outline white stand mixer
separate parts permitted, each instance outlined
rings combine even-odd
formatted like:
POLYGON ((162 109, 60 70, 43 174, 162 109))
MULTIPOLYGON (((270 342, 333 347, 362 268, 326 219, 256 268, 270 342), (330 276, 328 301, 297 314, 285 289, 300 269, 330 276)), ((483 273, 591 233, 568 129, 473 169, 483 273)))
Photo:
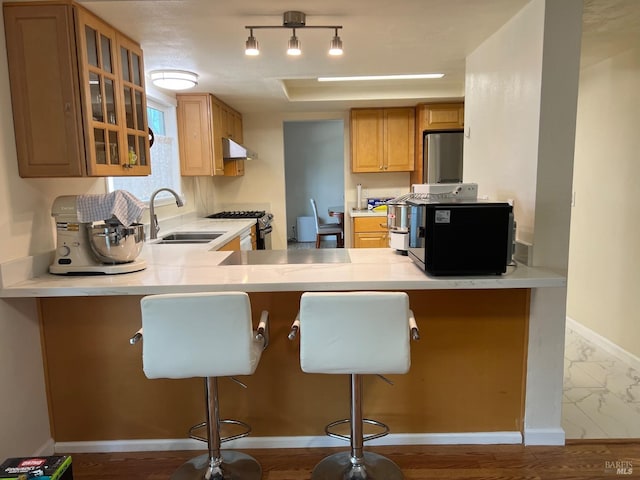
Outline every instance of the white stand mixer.
POLYGON ((141 224, 135 224, 129 227, 122 225, 115 217, 99 222, 82 223, 78 221, 77 196, 61 196, 56 198, 52 206, 51 214, 56 221, 57 244, 54 261, 49 268, 50 273, 66 275, 88 275, 129 273, 146 269, 146 261, 136 258, 144 244, 144 233, 141 224))

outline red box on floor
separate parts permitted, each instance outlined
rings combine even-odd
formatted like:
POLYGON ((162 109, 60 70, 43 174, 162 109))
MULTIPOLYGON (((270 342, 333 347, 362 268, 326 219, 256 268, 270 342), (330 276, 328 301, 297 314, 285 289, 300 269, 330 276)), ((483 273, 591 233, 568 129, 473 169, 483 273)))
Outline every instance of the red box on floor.
POLYGON ((10 458, 4 461, 0 467, 0 479, 27 480, 27 479, 50 480, 73 480, 72 465, 72 461, 71 456, 43 456, 41 457, 30 457, 10 458))

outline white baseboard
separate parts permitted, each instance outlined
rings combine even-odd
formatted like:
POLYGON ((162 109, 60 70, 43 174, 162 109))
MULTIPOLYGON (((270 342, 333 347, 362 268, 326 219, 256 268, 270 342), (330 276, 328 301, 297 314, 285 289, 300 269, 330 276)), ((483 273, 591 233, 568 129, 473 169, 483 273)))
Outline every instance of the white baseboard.
POLYGON ((565 431, 561 428, 539 429, 525 429, 524 434, 524 445, 529 446, 535 445, 554 446, 565 445, 565 431))
MULTIPOLYGON (((90 441, 86 442, 56 442, 55 447, 55 453, 95 453, 149 451, 195 450, 205 450, 207 446, 202 442, 190 439, 150 439, 143 440, 90 441)), ((430 434, 390 434, 385 437, 368 442, 367 445, 389 446, 406 445, 440 445, 463 444, 522 444, 522 437, 520 432, 507 432, 444 433, 430 434)), ((248 437, 224 443, 223 448, 253 449, 258 448, 296 448, 319 447, 347 447, 347 443, 338 439, 325 436, 291 436, 287 437, 248 437)))
POLYGON ((640 358, 633 354, 625 350, 613 342, 587 327, 581 324, 569 317, 566 317, 566 327, 576 332, 595 345, 621 361, 629 365, 636 370, 640 372, 640 358))
POLYGON ((32 455, 35 456, 49 456, 54 454, 55 450, 55 443, 53 439, 54 438, 49 438, 45 443, 40 446, 32 455))

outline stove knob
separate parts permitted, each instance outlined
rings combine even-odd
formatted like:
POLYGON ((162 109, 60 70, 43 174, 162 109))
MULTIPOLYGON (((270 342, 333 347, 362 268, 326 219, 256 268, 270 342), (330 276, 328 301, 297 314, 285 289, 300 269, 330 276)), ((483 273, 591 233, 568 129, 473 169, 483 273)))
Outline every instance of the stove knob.
POLYGON ((70 253, 70 249, 67 245, 58 247, 57 251, 59 256, 61 257, 65 257, 69 255, 70 253))

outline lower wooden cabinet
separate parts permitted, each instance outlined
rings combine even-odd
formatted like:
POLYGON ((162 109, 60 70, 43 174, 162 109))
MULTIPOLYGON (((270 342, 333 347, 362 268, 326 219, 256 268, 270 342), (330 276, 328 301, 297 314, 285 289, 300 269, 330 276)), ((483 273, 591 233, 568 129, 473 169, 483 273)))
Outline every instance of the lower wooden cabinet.
POLYGON ((240 237, 238 236, 232 239, 228 242, 216 250, 219 251, 238 251, 241 249, 240 246, 240 237))
POLYGON ((389 242, 388 229, 386 225, 386 217, 382 216, 377 216, 373 217, 357 217, 353 218, 353 248, 385 248, 389 247, 389 242))
POLYGON ((255 224, 254 226, 252 226, 250 233, 252 245, 252 250, 257 250, 257 228, 255 224))

